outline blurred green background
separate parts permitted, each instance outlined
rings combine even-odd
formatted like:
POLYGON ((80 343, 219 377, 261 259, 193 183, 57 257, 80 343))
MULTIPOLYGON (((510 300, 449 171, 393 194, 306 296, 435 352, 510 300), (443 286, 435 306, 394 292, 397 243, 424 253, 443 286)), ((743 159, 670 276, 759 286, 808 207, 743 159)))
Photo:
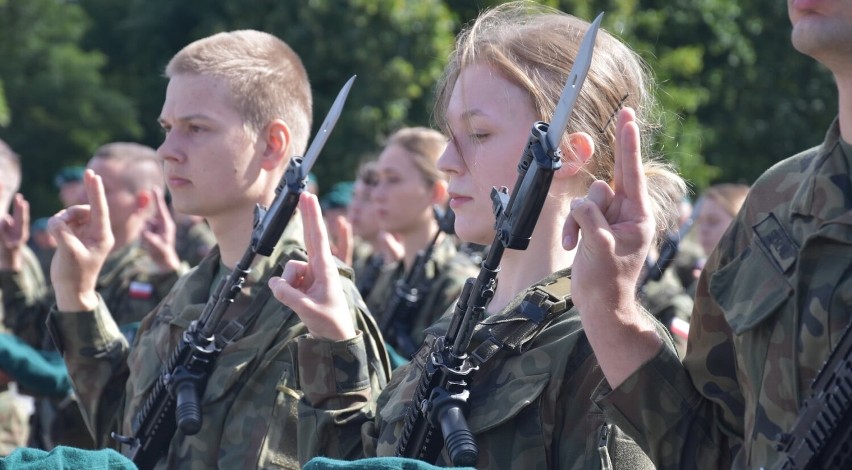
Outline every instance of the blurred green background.
MULTIPOLYGON (((430 125, 434 85, 459 29, 485 7, 503 2, 480 0, 11 0, 0 0, 0 137, 21 155, 24 167, 23 193, 31 201, 33 217, 50 215, 60 207, 51 179, 58 169, 69 164, 84 164, 97 146, 115 140, 133 140, 157 147, 162 137, 157 121, 167 83, 162 74, 168 59, 188 42, 221 31, 249 28, 271 32, 286 41, 301 55, 309 73, 315 97, 315 126, 320 123, 340 87, 352 73, 359 75, 341 118, 315 168, 321 191, 338 181, 351 179, 359 160, 375 154, 386 134, 403 125, 430 125)), ((733 0, 621 0, 583 1, 555 0, 542 2, 587 19, 605 10, 604 27, 627 41, 649 61, 660 83, 659 96, 665 110, 665 129, 656 145, 680 170, 698 192, 712 182, 750 182, 773 163, 822 141, 825 130, 836 114, 836 91, 829 72, 792 48, 785 2, 774 0, 737 1, 733 0)))

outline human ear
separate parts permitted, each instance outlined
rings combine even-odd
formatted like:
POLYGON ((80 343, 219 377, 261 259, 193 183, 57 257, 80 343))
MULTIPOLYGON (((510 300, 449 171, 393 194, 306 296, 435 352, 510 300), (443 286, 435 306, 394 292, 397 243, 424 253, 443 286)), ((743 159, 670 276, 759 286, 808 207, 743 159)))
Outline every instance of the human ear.
POLYGON ((260 143, 263 147, 261 168, 268 171, 278 168, 289 157, 288 152, 291 141, 291 136, 289 128, 283 120, 279 119, 275 119, 270 122, 262 132, 259 137, 260 143))
POLYGON ((582 167, 586 165, 594 154, 595 146, 593 139, 588 133, 582 132, 577 132, 569 135, 567 148, 563 147, 563 163, 560 169, 556 171, 554 176, 561 177, 573 176, 577 174, 582 167))
POLYGON ((443 180, 437 180, 433 185, 433 204, 446 204, 448 200, 448 183, 443 180))

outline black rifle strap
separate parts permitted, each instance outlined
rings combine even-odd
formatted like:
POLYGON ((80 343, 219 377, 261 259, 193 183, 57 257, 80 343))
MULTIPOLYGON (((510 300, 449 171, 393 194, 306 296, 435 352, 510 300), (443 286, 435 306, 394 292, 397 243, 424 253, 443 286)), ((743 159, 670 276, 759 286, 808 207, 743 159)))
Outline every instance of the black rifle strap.
POLYGON ((536 286, 528 292, 520 304, 507 315, 499 318, 490 331, 490 336, 479 345, 471 354, 471 362, 475 365, 482 365, 504 348, 517 353, 522 353, 537 335, 542 330, 556 317, 572 308, 573 304, 570 297, 571 287, 570 279, 566 277, 560 277, 555 282, 541 286, 536 286))
MULTIPOLYGON (((259 282, 260 290, 246 309, 234 318, 217 328, 217 337, 219 343, 222 347, 238 340, 247 331, 262 309, 263 306, 270 297, 272 293, 267 284, 270 277, 279 276, 283 273, 283 268, 281 264, 277 264, 266 277, 265 275, 259 282)), ((239 298, 245 298, 245 295, 239 298)))

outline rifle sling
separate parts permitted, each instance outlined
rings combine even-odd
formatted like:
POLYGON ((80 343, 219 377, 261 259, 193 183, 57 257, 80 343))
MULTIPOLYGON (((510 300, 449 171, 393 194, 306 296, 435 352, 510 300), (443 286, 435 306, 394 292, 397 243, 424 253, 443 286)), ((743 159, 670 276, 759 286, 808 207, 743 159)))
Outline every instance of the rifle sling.
MULTIPOLYGON (((497 319, 490 331, 489 337, 476 347, 470 355, 472 364, 480 366, 489 360, 502 350, 507 349, 516 353, 523 353, 535 337, 556 317, 574 307, 570 297, 571 287, 570 279, 563 276, 554 282, 543 286, 536 286, 526 295, 518 307, 514 308, 510 313, 497 319)), ((487 324, 488 319, 482 323, 487 324)))
MULTIPOLYGON (((270 278, 274 276, 280 276, 283 271, 283 267, 278 263, 272 271, 260 281, 262 287, 247 308, 243 312, 216 329, 217 343, 223 348, 227 345, 236 341, 249 329, 264 305, 271 295, 271 290, 267 285, 270 278)), ((241 296, 240 299, 245 299, 247 296, 241 296)))

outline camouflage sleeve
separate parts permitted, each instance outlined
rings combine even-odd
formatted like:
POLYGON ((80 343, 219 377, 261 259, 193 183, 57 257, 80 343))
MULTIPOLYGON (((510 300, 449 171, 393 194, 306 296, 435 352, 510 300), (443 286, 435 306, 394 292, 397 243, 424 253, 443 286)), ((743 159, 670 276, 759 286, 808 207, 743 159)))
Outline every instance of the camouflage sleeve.
POLYGON ((43 326, 53 300, 52 291, 45 285, 44 280, 25 271, 18 272, 4 270, 0 272, 0 289, 2 289, 3 309, 3 322, 6 327, 33 347, 38 348, 43 347, 42 341, 45 333, 43 326))
POLYGON ((613 391, 604 381, 596 394, 596 400, 611 420, 633 437, 660 469, 701 468, 730 468, 732 456, 741 444, 743 401, 734 372, 736 367, 729 329, 723 315, 707 292, 708 276, 705 270, 699 281, 698 292, 690 329, 689 350, 682 364, 676 352, 666 347, 613 391))
POLYGON ((350 340, 334 342, 315 339, 307 335, 297 338, 299 387, 305 395, 299 404, 298 440, 300 462, 304 463, 318 455, 348 459, 363 457, 360 430, 362 424, 373 419, 375 406, 371 384, 367 350, 364 334, 359 332, 358 336, 350 340))
POLYGON ((116 426, 120 422, 125 390, 125 386, 129 373, 126 361, 129 347, 125 338, 112 318, 102 299, 95 311, 67 312, 58 312, 54 306, 51 310, 48 319, 47 327, 64 359, 86 423, 99 446, 105 446, 111 442, 109 435, 111 431, 117 430, 116 426))

